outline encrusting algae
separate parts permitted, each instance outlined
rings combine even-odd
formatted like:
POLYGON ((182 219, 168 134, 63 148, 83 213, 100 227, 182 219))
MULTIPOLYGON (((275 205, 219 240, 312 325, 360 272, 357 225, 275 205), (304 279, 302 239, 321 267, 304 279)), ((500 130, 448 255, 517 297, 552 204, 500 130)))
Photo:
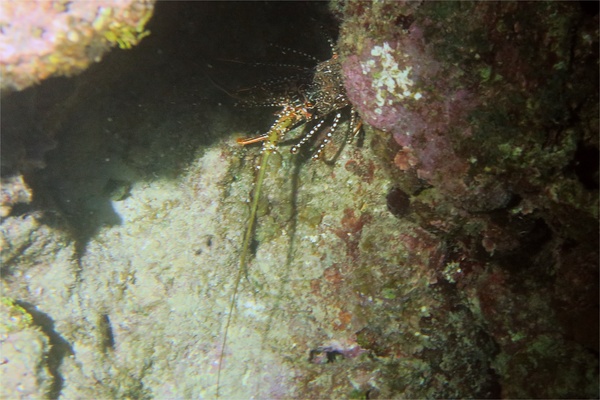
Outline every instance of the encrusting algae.
MULTIPOLYGON (((253 239, 261 190, 266 174, 270 155, 278 151, 280 143, 293 128, 311 123, 309 129, 291 149, 292 154, 297 153, 303 145, 310 141, 316 135, 321 140, 312 158, 318 159, 327 145, 337 133, 344 109, 349 108, 351 117, 348 128, 351 133, 350 140, 359 132, 361 125, 345 94, 337 52, 334 50, 331 59, 318 64, 315 68, 312 82, 296 82, 286 79, 281 83, 285 83, 285 93, 272 93, 272 100, 266 99, 267 104, 283 107, 277 114, 277 119, 267 133, 252 138, 238 139, 238 144, 245 145, 262 142, 262 148, 251 199, 250 212, 240 252, 239 270, 236 277, 223 335, 223 341, 219 358, 216 395, 218 398, 223 360, 227 343, 227 336, 237 297, 240 282, 244 274, 247 278, 247 267, 250 245, 253 239), (332 114, 333 116, 329 126, 322 127, 332 114)), ((273 86, 272 81, 269 86, 273 86)))

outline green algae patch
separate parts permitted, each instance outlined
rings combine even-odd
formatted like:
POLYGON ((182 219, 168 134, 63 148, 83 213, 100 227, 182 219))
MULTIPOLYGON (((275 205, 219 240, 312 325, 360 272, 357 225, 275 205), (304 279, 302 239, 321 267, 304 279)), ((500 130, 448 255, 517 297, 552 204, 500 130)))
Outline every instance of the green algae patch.
POLYGON ((12 299, 8 297, 0 297, 0 331, 5 334, 9 334, 13 332, 21 331, 30 327, 33 322, 33 318, 25 309, 20 306, 12 299))

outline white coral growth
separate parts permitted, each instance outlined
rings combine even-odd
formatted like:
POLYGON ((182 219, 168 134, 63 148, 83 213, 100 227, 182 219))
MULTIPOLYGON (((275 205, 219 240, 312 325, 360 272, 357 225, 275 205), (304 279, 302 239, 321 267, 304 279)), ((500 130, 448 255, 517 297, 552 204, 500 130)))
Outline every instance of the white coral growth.
POLYGON ((383 46, 374 46, 371 51, 371 55, 376 59, 370 59, 365 63, 361 63, 361 67, 364 74, 367 74, 373 71, 372 87, 376 90, 376 104, 380 107, 386 105, 391 105, 395 99, 402 100, 409 98, 417 100, 423 97, 421 93, 412 89, 414 83, 410 76, 412 69, 411 65, 401 70, 393 54, 393 50, 390 46, 388 42, 384 42, 383 46), (375 70, 379 63, 380 69, 375 70))

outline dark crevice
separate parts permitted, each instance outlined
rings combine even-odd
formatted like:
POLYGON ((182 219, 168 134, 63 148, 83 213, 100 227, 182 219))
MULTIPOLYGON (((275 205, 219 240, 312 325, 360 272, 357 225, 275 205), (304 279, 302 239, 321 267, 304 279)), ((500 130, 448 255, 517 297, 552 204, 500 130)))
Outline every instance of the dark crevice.
POLYGON ((47 355, 47 363, 49 372, 52 377, 52 383, 47 394, 48 398, 53 399, 59 399, 64 385, 64 379, 60 373, 59 369, 65 357, 75 354, 70 344, 55 330, 54 321, 51 317, 37 309, 37 307, 30 303, 22 301, 16 301, 17 304, 27 311, 32 317, 34 325, 38 327, 48 337, 50 344, 50 348, 47 355))
POLYGON ((196 159, 201 149, 235 132, 265 131, 272 119, 273 108, 243 108, 234 106, 237 100, 223 92, 214 82, 225 82, 229 89, 239 89, 273 76, 276 68, 252 67, 253 63, 276 63, 287 64, 299 62, 286 48, 297 50, 323 60, 331 55, 327 37, 336 38, 337 22, 328 14, 328 3, 321 2, 158 2, 147 27, 151 34, 129 51, 113 50, 98 63, 73 78, 53 78, 22 91, 3 95, 2 126, 2 174, 26 174, 26 180, 35 195, 29 209, 60 214, 76 244, 78 258, 84 254, 88 243, 102 227, 118 225, 122 222, 112 203, 130 196, 128 189, 140 182, 177 177, 196 159), (229 129, 224 130, 222 121, 227 121, 229 129))
POLYGON ((593 146, 587 146, 580 143, 575 153, 572 166, 577 177, 581 184, 588 190, 597 190, 599 187, 599 172, 600 156, 599 149, 593 146))

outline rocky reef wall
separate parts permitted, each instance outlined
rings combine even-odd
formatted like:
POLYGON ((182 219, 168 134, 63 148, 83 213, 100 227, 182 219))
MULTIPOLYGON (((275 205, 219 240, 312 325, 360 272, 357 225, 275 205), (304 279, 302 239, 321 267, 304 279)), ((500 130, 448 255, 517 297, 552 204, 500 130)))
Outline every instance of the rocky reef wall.
POLYGON ((108 0, 89 2, 50 1, 39 2, 29 1, 8 1, 0 3, 0 24, 2 28, 0 35, 0 71, 2 75, 2 90, 21 90, 52 76, 70 76, 86 69, 91 63, 100 61, 103 55, 113 46, 129 49, 150 33, 144 27, 152 15, 154 0, 140 0, 118 1, 108 0))
POLYGON ((498 348, 492 364, 504 397, 558 397, 594 394, 580 392, 588 352, 598 352, 598 9, 593 3, 457 2, 388 2, 370 3, 350 1, 333 6, 343 20, 340 44, 345 55, 344 70, 348 94, 366 122, 390 138, 386 156, 396 184, 411 214, 422 227, 450 246, 445 256, 446 267, 455 263, 456 270, 444 280, 454 287, 462 302, 478 317, 498 348))
POLYGON ((3 300, 0 304, 3 395, 13 398, 215 398, 220 370, 220 398, 594 398, 598 390, 598 10, 582 3, 534 2, 158 2, 146 29, 153 32, 129 51, 114 51, 76 77, 49 79, 25 90, 2 93, 2 174, 13 189, 0 226, 3 300), (260 147, 238 145, 234 139, 264 133, 275 120, 277 108, 239 107, 235 93, 248 92, 256 82, 281 77, 281 72, 333 57, 327 38, 334 40, 339 23, 337 42, 347 94, 365 125, 352 145, 334 137, 325 163, 288 151, 303 135, 302 128, 291 131, 267 166, 247 270, 239 287, 225 349, 223 337, 232 297, 260 147))

